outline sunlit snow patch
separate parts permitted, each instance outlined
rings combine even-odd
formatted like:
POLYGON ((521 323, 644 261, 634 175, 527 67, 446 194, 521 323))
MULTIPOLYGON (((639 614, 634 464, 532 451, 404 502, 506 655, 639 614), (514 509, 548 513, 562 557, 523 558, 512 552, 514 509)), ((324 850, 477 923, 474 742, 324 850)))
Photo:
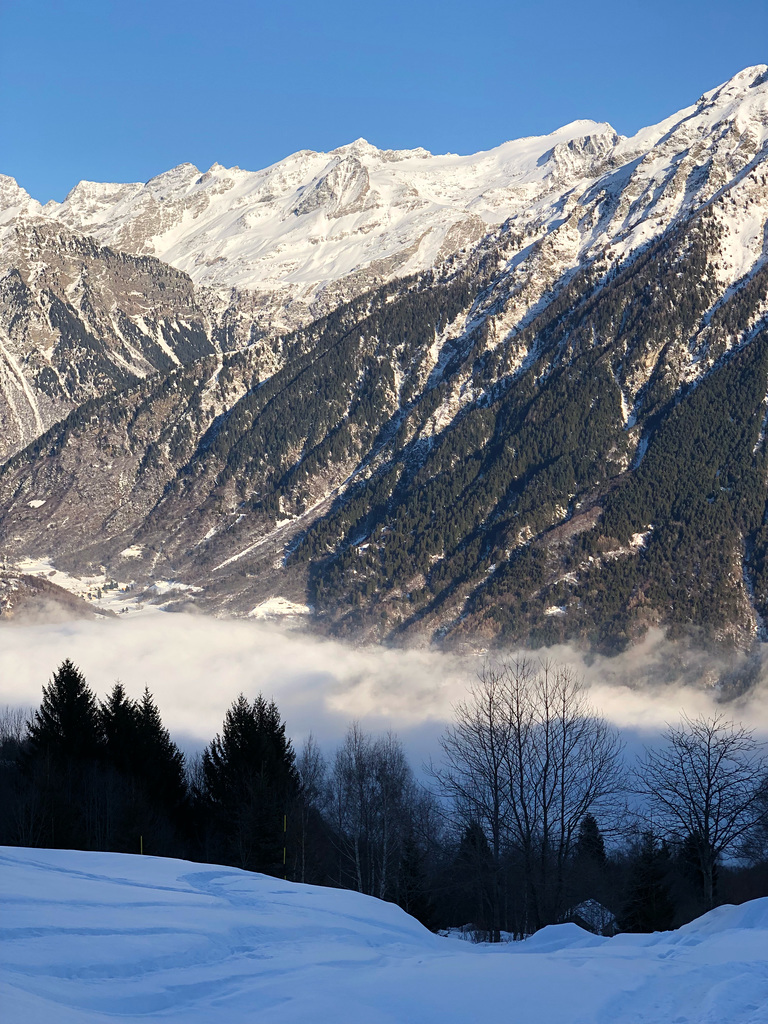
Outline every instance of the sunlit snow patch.
POLYGON ((57 568, 50 557, 35 558, 27 557, 14 562, 13 568, 20 573, 45 579, 51 583, 88 602, 99 609, 120 612, 138 610, 138 606, 131 592, 131 582, 110 579, 105 573, 91 576, 77 577, 57 568))
POLYGON ((141 558, 144 552, 144 547, 141 545, 133 545, 128 547, 120 552, 120 556, 127 559, 134 558, 141 558))
POLYGON ((248 617, 260 620, 288 616, 305 615, 309 614, 311 610, 309 606, 293 602, 283 597, 278 596, 266 600, 257 605, 248 613, 248 617))

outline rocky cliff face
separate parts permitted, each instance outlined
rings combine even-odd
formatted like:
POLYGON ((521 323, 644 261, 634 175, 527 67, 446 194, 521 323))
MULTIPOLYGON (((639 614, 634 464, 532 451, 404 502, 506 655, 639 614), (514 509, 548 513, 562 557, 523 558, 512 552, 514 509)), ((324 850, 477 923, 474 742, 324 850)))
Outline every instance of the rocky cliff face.
POLYGON ((765 397, 768 392, 768 82, 765 68, 752 68, 661 124, 622 140, 607 126, 579 123, 543 139, 523 140, 475 157, 432 157, 422 151, 388 154, 360 142, 331 154, 302 153, 255 175, 216 167, 203 176, 188 164, 143 186, 79 186, 60 207, 38 209, 6 183, 6 231, 17 232, 1 285, 0 337, 10 354, 5 392, 34 445, 7 461, 0 475, 0 540, 8 558, 51 555, 75 573, 101 566, 151 592, 160 577, 178 582, 177 597, 243 615, 275 595, 313 606, 316 624, 338 632, 407 641, 427 637, 449 643, 568 639, 608 647, 631 642, 651 623, 744 643, 761 635, 768 604, 766 510, 765 397), (126 255, 111 246, 161 255, 191 277, 150 256, 126 255), (53 364, 67 385, 46 385, 45 367, 53 364), (43 431, 67 407, 68 419, 43 431))
POLYGON ((4 231, 2 257, 5 272, 0 277, 0 422, 2 426, 0 455, 10 455, 40 435, 48 427, 88 399, 126 388, 152 373, 167 373, 176 366, 214 351, 208 323, 187 276, 153 258, 117 252, 43 218, 19 218, 4 231))

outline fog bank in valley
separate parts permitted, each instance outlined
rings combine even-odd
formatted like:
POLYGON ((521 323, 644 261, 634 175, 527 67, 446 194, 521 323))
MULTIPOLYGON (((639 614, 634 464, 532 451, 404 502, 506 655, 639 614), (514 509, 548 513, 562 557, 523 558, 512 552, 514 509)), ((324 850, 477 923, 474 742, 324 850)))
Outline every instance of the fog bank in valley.
MULTIPOLYGON (((157 613, 110 621, 77 621, 36 624, 7 623, 0 627, 0 705, 35 707, 53 671, 66 657, 77 663, 99 698, 119 679, 134 697, 148 685, 174 738, 188 751, 201 747, 219 730, 226 709, 241 690, 251 698, 260 691, 276 700, 297 748, 311 730, 325 748, 339 741, 351 720, 358 719, 368 731, 396 730, 414 762, 436 753, 437 738, 484 662, 481 655, 459 655, 433 650, 402 650, 323 639, 275 624, 220 620, 196 615, 157 613)), ((632 740, 652 739, 668 721, 676 721, 683 710, 690 714, 710 713, 717 707, 768 737, 768 664, 764 655, 721 658, 667 642, 660 633, 650 633, 640 645, 617 657, 587 656, 565 646, 529 654, 569 664, 587 683, 594 706, 632 740)))

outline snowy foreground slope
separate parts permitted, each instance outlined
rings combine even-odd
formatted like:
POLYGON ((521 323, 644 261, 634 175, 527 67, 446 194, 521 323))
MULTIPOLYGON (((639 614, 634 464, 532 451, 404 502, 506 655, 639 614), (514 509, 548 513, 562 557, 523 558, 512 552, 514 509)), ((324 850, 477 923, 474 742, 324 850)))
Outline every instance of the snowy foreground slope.
POLYGON ((4 848, 0 852, 0 1004, 3 1024, 121 1021, 246 1022, 384 1024, 388 1022, 471 1022, 490 1019, 541 1024, 736 1024, 768 1021, 768 899, 718 909, 675 933, 599 939, 570 924, 547 928, 525 943, 482 948, 432 935, 395 906, 353 893, 285 882, 224 867, 122 855, 4 848))

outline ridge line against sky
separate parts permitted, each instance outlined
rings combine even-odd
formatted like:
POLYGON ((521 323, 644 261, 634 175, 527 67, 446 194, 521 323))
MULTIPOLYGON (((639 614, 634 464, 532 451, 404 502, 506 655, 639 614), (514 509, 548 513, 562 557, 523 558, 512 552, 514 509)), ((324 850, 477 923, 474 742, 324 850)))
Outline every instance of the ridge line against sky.
POLYGON ((727 7, 709 0, 618 4, 597 0, 576 6, 561 0, 538 6, 499 0, 479 0, 472 8, 455 0, 433 3, 392 0, 384 8, 339 0, 321 6, 302 0, 287 5, 231 0, 213 6, 200 0, 72 0, 9 0, 0 10, 0 168, 40 201, 59 200, 80 180, 144 181, 183 162, 262 169, 303 148, 326 152, 362 136, 380 149, 426 148, 434 153, 474 153, 523 136, 546 134, 576 119, 607 121, 623 136, 663 119, 744 68, 767 60, 768 7, 763 0, 747 0, 727 7))

